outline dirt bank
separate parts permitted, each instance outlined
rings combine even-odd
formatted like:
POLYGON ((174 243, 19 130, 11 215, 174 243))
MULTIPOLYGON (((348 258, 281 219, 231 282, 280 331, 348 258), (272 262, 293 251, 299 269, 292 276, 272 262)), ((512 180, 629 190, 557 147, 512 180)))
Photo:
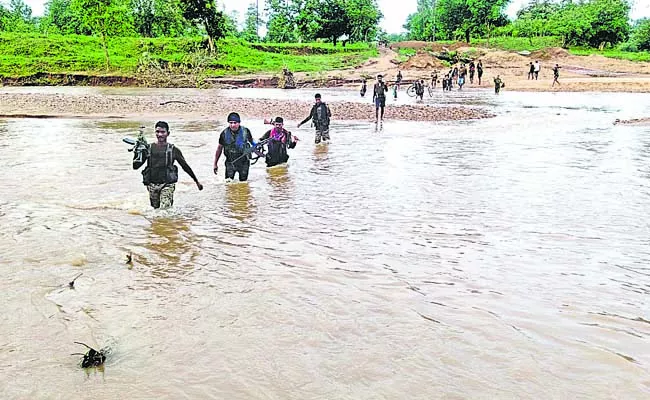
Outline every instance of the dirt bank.
MULTIPOLYGON (((293 100, 245 99, 210 96, 163 96, 157 97, 145 96, 103 95, 26 94, 6 93, 0 95, 0 117, 65 117, 88 118, 127 118, 148 117, 191 119, 209 119, 224 120, 229 112, 236 111, 246 118, 266 118, 279 115, 291 121, 301 120, 309 113, 312 103, 293 100)), ((492 117, 494 115, 483 109, 462 107, 434 107, 422 105, 389 105, 386 109, 385 119, 431 121, 466 120, 492 117)), ((335 120, 374 120, 374 105, 367 103, 329 102, 335 120)))

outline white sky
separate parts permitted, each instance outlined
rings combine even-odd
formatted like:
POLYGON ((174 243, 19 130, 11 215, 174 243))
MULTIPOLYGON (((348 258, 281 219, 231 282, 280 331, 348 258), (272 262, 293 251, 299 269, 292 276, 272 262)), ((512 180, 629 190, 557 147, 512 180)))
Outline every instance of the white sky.
MULTIPOLYGON (((381 25, 388 33, 398 33, 402 31, 402 26, 405 22, 408 15, 412 13, 416 10, 417 0, 378 0, 378 3, 384 15, 381 25)), ((634 4, 631 15, 632 20, 644 17, 650 17, 650 0, 633 0, 634 4)), ((249 1, 245 0, 216 0, 224 5, 227 11, 237 10, 242 19, 248 7, 249 1)), ((39 16, 43 14, 46 0, 23 0, 32 8, 34 16, 39 16)), ((512 0, 507 10, 507 14, 511 16, 515 15, 518 10, 530 0, 512 0)), ((260 5, 260 9, 263 9, 265 1, 259 0, 260 5)), ((9 0, 0 0, 6 4, 9 0)))

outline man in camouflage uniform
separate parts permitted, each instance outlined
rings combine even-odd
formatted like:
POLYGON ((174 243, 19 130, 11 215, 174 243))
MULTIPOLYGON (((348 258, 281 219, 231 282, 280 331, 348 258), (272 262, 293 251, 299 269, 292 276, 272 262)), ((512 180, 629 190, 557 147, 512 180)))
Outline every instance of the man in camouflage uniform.
POLYGON ((163 121, 158 121, 155 126, 157 142, 147 146, 141 150, 144 154, 138 154, 134 151, 133 169, 138 169, 146 163, 147 165, 142 172, 143 178, 143 182, 146 186, 149 193, 150 203, 153 208, 170 208, 173 204, 173 196, 175 189, 175 184, 178 180, 178 169, 174 164, 176 161, 182 168, 195 182, 200 191, 203 187, 196 177, 190 166, 186 162, 180 150, 172 144, 167 142, 167 138, 169 135, 169 127, 167 123, 163 121))

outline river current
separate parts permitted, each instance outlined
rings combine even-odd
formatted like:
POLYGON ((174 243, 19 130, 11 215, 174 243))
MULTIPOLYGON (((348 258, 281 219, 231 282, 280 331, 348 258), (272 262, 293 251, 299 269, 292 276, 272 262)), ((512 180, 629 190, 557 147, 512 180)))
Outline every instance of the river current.
MULTIPOLYGON (((468 122, 427 123, 386 121, 381 127, 365 121, 345 122, 344 110, 335 110, 329 145, 313 145, 313 130, 288 120, 286 126, 301 139, 286 167, 266 169, 261 162, 251 167, 249 183, 225 183, 222 173, 212 174, 212 160, 223 121, 170 120, 170 142, 176 143, 206 189, 200 192, 181 169, 172 210, 151 210, 139 171, 133 171, 123 136, 135 136, 139 124, 146 124, 152 141, 154 120, 0 119, 0 155, 4 175, 0 191, 0 306, 0 394, 11 399, 61 398, 376 399, 648 399, 650 393, 650 127, 612 125, 614 120, 650 115, 650 97, 639 94, 490 92, 467 90, 424 99, 431 104, 459 104, 489 108, 498 117, 468 122), (71 353, 86 352, 75 340, 108 351, 105 367, 84 371, 71 353), (67 282, 82 272, 71 290, 67 282)), ((201 95, 201 91, 73 88, 2 88, 11 91, 201 95)), ((276 98, 313 96, 311 91, 241 90, 223 95, 276 98)), ((357 92, 322 90, 324 101, 358 100, 357 92)), ((261 120, 242 121, 259 138, 265 131, 261 120)), ((401 92, 400 103, 413 102, 401 92)))

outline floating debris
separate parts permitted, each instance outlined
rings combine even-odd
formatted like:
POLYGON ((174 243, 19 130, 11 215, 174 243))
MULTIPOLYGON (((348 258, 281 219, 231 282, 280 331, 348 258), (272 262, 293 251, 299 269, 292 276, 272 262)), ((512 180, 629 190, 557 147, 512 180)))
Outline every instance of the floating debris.
POLYGON ((84 274, 82 273, 80 273, 70 281, 69 284, 68 283, 70 289, 74 289, 74 285, 76 280, 81 276, 84 274))
POLYGON ((84 368, 97 367, 103 365, 106 359, 105 353, 101 350, 98 351, 83 343, 79 342, 74 342, 74 343, 82 345, 88 348, 88 352, 84 354, 82 353, 72 353, 72 355, 82 355, 83 357, 81 363, 81 367, 84 368))

